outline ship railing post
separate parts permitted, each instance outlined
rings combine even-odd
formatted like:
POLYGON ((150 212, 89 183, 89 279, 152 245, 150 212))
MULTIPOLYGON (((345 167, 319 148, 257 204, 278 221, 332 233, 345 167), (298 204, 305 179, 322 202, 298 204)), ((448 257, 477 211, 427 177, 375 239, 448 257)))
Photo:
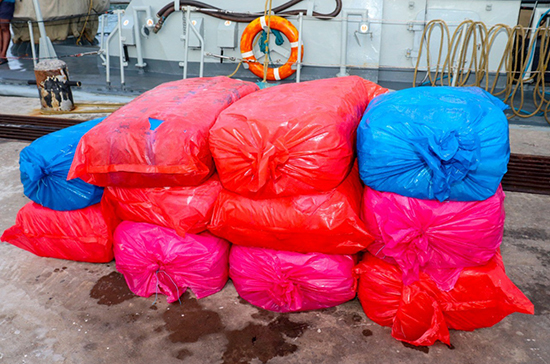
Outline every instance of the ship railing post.
MULTIPOLYGON (((203 77, 204 63, 204 39, 196 28, 192 23, 192 21, 190 24, 190 17, 188 17, 188 23, 191 29, 197 37, 199 39, 201 52, 200 59, 199 77, 203 77)), ((186 32, 186 43, 188 43, 189 39, 186 32)))
POLYGON ((298 15, 298 23, 299 27, 298 32, 298 57, 296 65, 296 82, 299 83, 300 81, 301 76, 302 60, 302 42, 303 38, 302 34, 303 26, 303 14, 301 11, 298 15))
POLYGON ((119 54, 120 70, 121 86, 124 86, 125 82, 125 73, 124 68, 125 64, 124 59, 124 50, 123 45, 122 28, 121 30, 122 25, 121 18, 122 10, 119 10, 117 14, 118 21, 117 30, 118 28, 119 42, 119 54))
POLYGON ((32 53, 33 61, 34 68, 36 68, 37 63, 37 59, 35 46, 33 30, 32 21, 29 20, 28 22, 30 41, 31 49, 32 53))
POLYGON ((106 82, 109 86, 111 82, 110 75, 110 45, 111 41, 115 34, 118 34, 118 28, 114 28, 107 38, 105 48, 105 57, 106 77, 106 82))
POLYGON ((186 18, 185 27, 185 33, 184 37, 185 41, 184 55, 183 68, 183 79, 187 78, 188 57, 189 49, 189 40, 190 18, 190 7, 186 5, 186 9, 185 20, 186 18))
POLYGON ((105 57, 105 22, 106 14, 103 14, 98 17, 101 19, 100 34, 100 44, 99 55, 102 60, 102 65, 105 65, 106 60, 105 57))
POLYGON ((137 58, 137 62, 135 66, 139 68, 143 68, 147 66, 143 59, 142 47, 141 40, 141 28, 139 20, 138 12, 145 12, 147 19, 152 19, 151 11, 149 6, 133 6, 134 28, 134 34, 136 45, 137 58))
POLYGON ((348 36, 347 31, 348 13, 345 9, 342 13, 341 36, 341 43, 340 66, 340 72, 336 75, 339 77, 349 76, 346 69, 347 49, 347 40, 348 36))

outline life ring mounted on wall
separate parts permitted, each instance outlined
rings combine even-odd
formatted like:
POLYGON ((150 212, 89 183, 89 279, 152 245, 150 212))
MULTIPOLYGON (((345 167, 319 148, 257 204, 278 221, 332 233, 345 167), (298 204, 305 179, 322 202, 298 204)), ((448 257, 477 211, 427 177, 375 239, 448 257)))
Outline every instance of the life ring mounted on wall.
MULTIPOLYGON (((287 61, 279 67, 274 68, 269 67, 267 71, 267 80, 273 81, 285 79, 297 71, 291 67, 297 62, 298 58, 299 37, 297 29, 287 19, 277 16, 270 16, 270 23, 267 17, 263 16, 252 21, 245 29, 241 37, 240 47, 242 58, 248 61, 250 71, 260 78, 264 78, 264 68, 263 64, 257 61, 253 51, 255 37, 262 31, 268 27, 268 21, 270 28, 277 30, 283 33, 289 41, 291 46, 291 52, 287 61)), ((303 46, 302 44, 301 58, 303 58, 303 46)))

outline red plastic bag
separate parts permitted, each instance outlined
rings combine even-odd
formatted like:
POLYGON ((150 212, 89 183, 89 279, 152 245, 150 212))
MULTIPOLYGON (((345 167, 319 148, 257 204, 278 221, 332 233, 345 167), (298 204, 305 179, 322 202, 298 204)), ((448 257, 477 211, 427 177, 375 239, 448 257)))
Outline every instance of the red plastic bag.
POLYGON ((15 225, 5 231, 0 240, 9 243, 39 256, 78 261, 98 263, 110 262, 113 258, 113 251, 112 240, 108 231, 107 225, 102 215, 100 205, 96 204, 82 209, 67 211, 55 211, 32 202, 30 202, 21 208, 17 215, 15 225))
POLYGON ((233 246, 229 258, 230 269, 229 274, 238 293, 242 298, 254 305, 270 311, 283 312, 304 311, 336 306, 355 298, 356 281, 352 271, 356 260, 350 255, 330 255, 315 253, 305 254, 267 249, 233 246))
POLYGON ((493 326, 509 314, 516 312, 534 314, 534 306, 506 276, 500 253, 498 252, 485 266, 464 269, 452 290, 446 292, 438 289, 436 284, 424 273, 420 273, 420 280, 408 286, 403 285, 401 279, 402 274, 398 267, 367 254, 355 270, 359 277, 358 296, 366 315, 379 325, 392 327, 392 337, 416 345, 432 345, 437 339, 450 345, 449 329, 464 330, 469 331, 480 328, 493 326))
POLYGON ((199 233, 206 230, 211 218, 215 202, 222 188, 217 175, 213 175, 210 179, 198 186, 185 187, 139 188, 107 187, 104 192, 102 203, 103 213, 109 223, 112 232, 121 221, 145 222, 173 229, 182 237, 187 233, 199 233))
POLYGON ((221 192, 215 206, 209 230, 235 244, 249 246, 307 253, 313 252, 329 254, 353 254, 366 248, 373 239, 366 229, 359 216, 362 187, 355 167, 347 178, 337 188, 325 193, 259 200, 250 199, 226 190, 221 192))
POLYGON ((221 113, 210 132, 210 147, 224 188, 251 198, 268 198, 317 193, 333 189, 342 182, 351 169, 355 156, 356 129, 369 101, 388 90, 356 76, 286 84, 264 89, 240 100, 221 113))
POLYGON ((495 195, 484 201, 462 202, 453 201, 441 202, 434 200, 421 200, 387 192, 379 192, 365 186, 363 197, 362 216, 369 231, 375 236, 375 240, 369 247, 369 251, 378 257, 386 259, 391 263, 398 264, 403 273, 403 280, 406 285, 418 280, 419 272, 423 271, 436 281, 440 289, 449 290, 453 288, 463 268, 484 265, 494 256, 502 240, 505 216, 504 204, 505 194, 500 187, 495 195))
POLYGON ((123 274, 131 291, 137 295, 147 297, 158 293, 166 295, 169 303, 177 301, 189 286, 198 299, 211 295, 221 290, 226 284, 228 277, 228 267, 229 243, 221 239, 205 233, 198 235, 188 234, 184 237, 178 236, 174 230, 146 223, 136 223, 124 221, 120 224, 114 234, 114 250, 117 270, 123 274))
POLYGON ((100 186, 149 187, 182 186, 198 185, 211 175, 214 169, 214 165, 208 145, 208 132, 220 112, 235 101, 258 89, 254 83, 240 81, 224 77, 196 78, 165 83, 143 94, 111 115, 83 136, 76 150, 68 179, 79 177, 89 183, 100 186))

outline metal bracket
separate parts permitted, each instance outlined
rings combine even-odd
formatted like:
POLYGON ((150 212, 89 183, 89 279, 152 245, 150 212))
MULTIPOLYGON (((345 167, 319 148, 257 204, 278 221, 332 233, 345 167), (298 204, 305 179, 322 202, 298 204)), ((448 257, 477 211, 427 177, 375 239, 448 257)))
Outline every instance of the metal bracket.
POLYGON ((314 2, 313 0, 309 0, 307 3, 307 5, 306 16, 311 17, 313 15, 314 7, 314 2))

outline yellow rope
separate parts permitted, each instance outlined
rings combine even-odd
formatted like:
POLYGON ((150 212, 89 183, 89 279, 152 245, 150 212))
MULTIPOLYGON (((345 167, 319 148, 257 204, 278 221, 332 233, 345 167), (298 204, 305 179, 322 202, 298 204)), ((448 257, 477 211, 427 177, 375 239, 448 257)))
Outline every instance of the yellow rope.
POLYGON ((230 78, 236 74, 240 67, 243 62, 244 61, 240 61, 237 66, 235 70, 229 75, 226 77, 230 78))
POLYGON ((266 51, 265 54, 263 65, 263 78, 262 82, 266 83, 269 64, 269 52, 270 52, 269 48, 270 32, 271 34, 270 28, 272 8, 272 0, 266 0, 265 6, 264 17, 267 17, 268 20, 267 25, 268 29, 267 30, 267 34, 265 42, 266 47, 265 48, 266 51))
POLYGON ((90 3, 87 16, 86 17, 85 22, 82 29, 76 42, 77 45, 80 44, 81 39, 85 31, 93 6, 93 0, 90 0, 90 3))
POLYGON ((452 80, 456 80, 456 86, 475 86, 482 87, 496 96, 504 96, 504 101, 511 106, 511 117, 527 118, 542 112, 547 122, 550 123, 550 97, 546 96, 545 85, 545 77, 550 61, 550 27, 538 27, 529 37, 534 41, 528 42, 529 38, 526 34, 526 30, 521 24, 512 28, 503 24, 497 24, 489 29, 482 23, 467 20, 459 24, 451 37, 446 23, 441 20, 432 20, 425 25, 422 35, 413 77, 413 87, 417 85, 418 71, 423 52, 426 51, 426 75, 423 84, 434 86, 452 85, 452 80), (494 42, 499 35, 507 36, 507 41, 491 84, 489 78, 489 58, 494 42), (432 64, 430 48, 434 29, 440 29, 439 51, 436 64, 432 64), (532 96, 535 110, 528 113, 522 110, 526 104, 525 93, 525 88, 528 83, 532 84, 533 92, 532 96), (529 61, 534 51, 534 45, 537 40, 540 47, 539 51, 540 57, 537 66, 533 67, 529 61), (494 91, 502 74, 506 77, 504 89, 498 92, 494 91), (443 51, 445 43, 447 47, 447 54, 443 51), (473 85, 468 83, 473 77, 473 85))

